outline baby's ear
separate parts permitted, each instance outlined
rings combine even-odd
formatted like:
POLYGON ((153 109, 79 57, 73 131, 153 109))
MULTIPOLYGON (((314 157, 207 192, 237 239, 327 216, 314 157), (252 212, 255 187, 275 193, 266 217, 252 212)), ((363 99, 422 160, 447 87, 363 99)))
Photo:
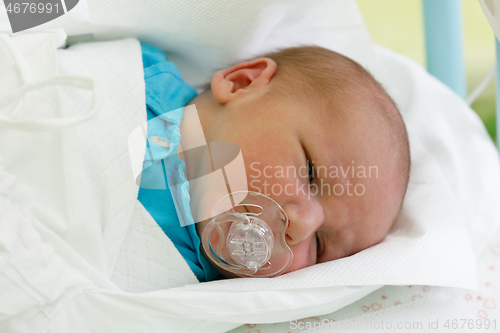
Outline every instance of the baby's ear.
POLYGON ((235 98, 247 95, 252 89, 256 89, 268 85, 273 75, 275 74, 277 66, 275 61, 269 58, 259 58, 254 60, 237 64, 229 68, 217 72, 214 75, 211 82, 211 86, 212 92, 216 100, 221 104, 225 104, 235 98))

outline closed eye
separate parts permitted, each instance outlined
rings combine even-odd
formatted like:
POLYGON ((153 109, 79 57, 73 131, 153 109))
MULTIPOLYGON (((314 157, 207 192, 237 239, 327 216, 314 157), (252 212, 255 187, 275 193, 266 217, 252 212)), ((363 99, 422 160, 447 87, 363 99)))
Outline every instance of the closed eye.
POLYGON ((314 167, 313 163, 309 157, 309 156, 306 151, 306 164, 308 172, 308 176, 309 180, 310 183, 314 181, 315 175, 314 167))
POLYGON ((318 234, 319 233, 315 233, 316 241, 317 261, 319 257, 323 252, 323 245, 321 241, 321 239, 318 234))

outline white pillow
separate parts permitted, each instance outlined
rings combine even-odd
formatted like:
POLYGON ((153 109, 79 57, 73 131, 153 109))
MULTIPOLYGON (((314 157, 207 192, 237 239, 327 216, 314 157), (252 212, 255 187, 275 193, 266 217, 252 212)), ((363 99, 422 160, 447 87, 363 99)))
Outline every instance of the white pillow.
POLYGON ((127 37, 136 37, 143 43, 151 44, 165 51, 171 61, 176 64, 187 83, 196 86, 210 82, 213 73, 240 59, 277 48, 299 44, 318 44, 344 53, 371 68, 373 56, 369 35, 355 0, 318 0, 313 2, 298 0, 258 0, 254 1, 238 0, 224 2, 189 0, 180 1, 172 0, 132 1, 123 6, 114 1, 100 0, 87 0, 94 35, 97 40, 106 40, 127 37))

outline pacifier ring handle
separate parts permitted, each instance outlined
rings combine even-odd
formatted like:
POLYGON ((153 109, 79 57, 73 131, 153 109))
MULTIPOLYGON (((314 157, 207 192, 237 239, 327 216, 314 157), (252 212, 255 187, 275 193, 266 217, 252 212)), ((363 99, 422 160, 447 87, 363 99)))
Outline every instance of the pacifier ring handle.
POLYGON ((245 204, 239 203, 241 204, 237 204, 233 207, 244 207, 246 208, 247 206, 252 207, 259 208, 260 210, 260 212, 258 213, 248 212, 241 213, 243 214, 251 216, 260 216, 263 212, 263 208, 261 205, 253 204, 249 204, 243 203, 245 204))

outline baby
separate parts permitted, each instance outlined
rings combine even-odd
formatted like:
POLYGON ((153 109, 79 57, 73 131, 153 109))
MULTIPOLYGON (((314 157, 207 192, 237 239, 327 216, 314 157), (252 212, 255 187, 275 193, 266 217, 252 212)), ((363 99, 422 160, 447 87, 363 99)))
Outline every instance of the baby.
MULTIPOLYGON (((316 46, 290 48, 267 54, 250 61, 240 63, 214 74, 210 89, 197 96, 182 82, 181 89, 176 89, 174 101, 185 90, 184 98, 168 106, 169 111, 187 104, 195 104, 206 142, 231 142, 237 144, 241 150, 247 174, 248 189, 269 196, 282 207, 290 221, 284 236, 293 254, 293 260, 286 273, 317 264, 352 255, 382 241, 387 234, 400 210, 409 179, 410 160, 408 139, 404 123, 393 101, 367 71, 357 63, 335 52, 316 46)), ((173 228, 174 222, 167 228, 161 220, 166 214, 158 211, 158 205, 169 198, 158 199, 157 194, 141 188, 139 199, 171 239, 201 281, 213 280, 219 273, 201 250, 199 237, 207 221, 197 223, 194 228, 173 228), (185 233, 187 237, 180 237, 178 233, 185 233)), ((148 72, 151 62, 144 56, 147 96, 148 92, 148 76, 158 77, 148 72)), ((161 113, 155 112, 148 101, 148 119, 161 113)), ((217 268, 225 277, 234 277, 231 273, 217 268)), ((152 50, 143 47, 143 55, 152 50)), ((174 79, 182 81, 176 71, 174 79)))

